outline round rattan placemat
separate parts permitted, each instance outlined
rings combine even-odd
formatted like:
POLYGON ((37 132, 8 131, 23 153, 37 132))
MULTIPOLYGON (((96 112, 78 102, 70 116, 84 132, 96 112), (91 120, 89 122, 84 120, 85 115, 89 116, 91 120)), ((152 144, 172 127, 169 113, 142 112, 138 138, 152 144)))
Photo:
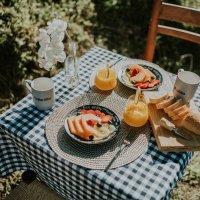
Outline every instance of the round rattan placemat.
POLYGON ((68 136, 65 131, 64 124, 64 120, 68 112, 75 108, 79 106, 91 104, 96 105, 100 105, 108 108, 115 112, 121 120, 122 118, 123 111, 126 101, 121 98, 117 98, 116 96, 99 94, 95 93, 88 93, 90 94, 85 94, 66 102, 66 103, 51 114, 46 123, 46 136, 49 144, 53 151, 57 153, 60 156, 68 161, 81 166, 92 169, 104 169, 115 154, 119 148, 127 134, 132 131, 131 137, 129 137, 130 145, 125 148, 113 164, 111 168, 119 167, 127 164, 133 161, 137 158, 147 149, 148 145, 149 138, 150 132, 149 124, 144 125, 143 127, 137 128, 131 128, 126 125, 122 120, 121 126, 121 130, 117 136, 112 140, 102 144, 91 145, 79 143, 68 136))

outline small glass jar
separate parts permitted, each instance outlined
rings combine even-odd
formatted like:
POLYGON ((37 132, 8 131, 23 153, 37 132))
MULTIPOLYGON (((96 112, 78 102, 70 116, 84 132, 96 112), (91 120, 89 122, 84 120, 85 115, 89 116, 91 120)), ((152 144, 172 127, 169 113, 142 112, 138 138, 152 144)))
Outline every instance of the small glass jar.
POLYGON ((124 114, 124 121, 129 125, 135 127, 140 127, 144 125, 148 120, 148 106, 145 99, 143 95, 140 95, 138 102, 135 102, 135 95, 133 95, 129 97, 125 107, 124 114))
POLYGON ((68 55, 65 60, 64 64, 65 78, 65 86, 68 88, 74 88, 78 85, 79 81, 79 60, 77 56, 76 55, 76 43, 72 42, 70 42, 68 48, 69 52, 68 55))

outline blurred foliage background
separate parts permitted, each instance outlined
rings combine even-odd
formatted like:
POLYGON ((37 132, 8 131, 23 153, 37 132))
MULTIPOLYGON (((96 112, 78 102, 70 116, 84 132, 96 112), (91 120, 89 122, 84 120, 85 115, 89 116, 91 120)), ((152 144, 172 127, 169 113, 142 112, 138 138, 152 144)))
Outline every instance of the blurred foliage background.
MULTIPOLYGON (((79 49, 79 55, 81 55, 94 45, 97 45, 118 53, 134 58, 142 58, 144 51, 148 27, 152 6, 153 0, 145 1, 147 0, 106 0, 102 1, 98 0, 47 0, 43 1, 37 0, 1 0, 0 5, 0 98, 0 106, 15 103, 25 95, 23 83, 26 78, 32 79, 36 77, 44 75, 46 72, 38 68, 37 57, 38 46, 37 39, 38 29, 46 26, 47 22, 55 18, 63 19, 69 23, 68 31, 70 36, 78 43, 79 49)), ((178 68, 183 67, 187 69, 189 66, 190 59, 184 59, 184 62, 180 62, 181 56, 185 54, 192 54, 194 57, 194 64, 193 71, 200 73, 200 62, 199 57, 200 53, 200 49, 199 45, 169 37, 161 36, 158 37, 158 44, 156 50, 154 62, 159 64, 163 68, 172 72, 176 73, 178 68)), ((168 2, 190 6, 199 7, 199 0, 194 1, 184 0, 165 0, 168 2)), ((182 24, 188 30, 192 28, 182 24)))

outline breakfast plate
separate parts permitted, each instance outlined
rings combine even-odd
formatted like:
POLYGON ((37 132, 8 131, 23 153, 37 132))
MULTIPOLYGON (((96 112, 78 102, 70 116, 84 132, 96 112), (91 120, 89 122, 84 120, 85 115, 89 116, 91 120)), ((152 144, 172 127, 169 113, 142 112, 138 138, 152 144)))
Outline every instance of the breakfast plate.
MULTIPOLYGON (((141 86, 141 90, 145 91, 149 91, 158 89, 161 85, 163 82, 163 77, 161 73, 156 69, 153 67, 146 65, 141 65, 140 63, 140 65, 143 69, 148 71, 148 72, 152 74, 152 81, 156 81, 156 84, 154 85, 151 84, 151 87, 145 87, 142 88, 141 86)), ((130 69, 130 65, 124 65, 118 72, 118 80, 124 85, 130 88, 135 90, 137 89, 136 85, 141 84, 142 84, 142 83, 139 82, 135 84, 130 81, 131 78, 129 74, 130 69)), ((143 84, 144 86, 148 81, 144 83, 143 84)))
POLYGON ((114 112, 107 108, 102 106, 96 105, 85 105, 74 109, 69 112, 66 117, 64 121, 64 126, 67 134, 73 139, 81 143, 90 144, 97 144, 104 143, 112 139, 119 133, 120 129, 120 121, 118 117, 114 112))

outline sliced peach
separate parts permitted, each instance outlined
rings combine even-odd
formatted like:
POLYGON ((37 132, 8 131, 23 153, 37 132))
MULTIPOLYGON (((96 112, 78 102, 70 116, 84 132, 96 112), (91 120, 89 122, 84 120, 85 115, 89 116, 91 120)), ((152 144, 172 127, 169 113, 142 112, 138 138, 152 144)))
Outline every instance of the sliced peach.
POLYGON ((78 116, 74 117, 73 123, 77 132, 78 135, 82 135, 84 132, 83 128, 82 127, 80 119, 81 121, 81 115, 78 116))
POLYGON ((71 118, 70 116, 67 120, 68 126, 71 133, 76 134, 77 132, 77 131, 73 123, 74 117, 73 115, 71 118))
POLYGON ((143 82, 144 78, 145 80, 145 75, 144 71, 139 72, 137 75, 136 75, 130 78, 130 81, 134 83, 143 82))

